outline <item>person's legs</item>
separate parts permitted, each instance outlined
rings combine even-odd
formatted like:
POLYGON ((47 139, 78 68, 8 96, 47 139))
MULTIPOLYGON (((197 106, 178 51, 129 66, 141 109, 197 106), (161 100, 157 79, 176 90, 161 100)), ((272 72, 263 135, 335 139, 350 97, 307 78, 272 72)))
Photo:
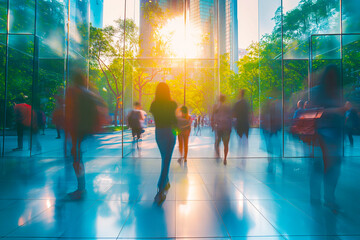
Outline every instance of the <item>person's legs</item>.
POLYGON ((33 144, 34 147, 34 145, 36 146, 36 150, 39 151, 41 150, 41 145, 39 139, 39 131, 38 129, 34 129, 33 132, 32 136, 33 142, 32 140, 33 144))
POLYGON ((56 127, 57 135, 56 139, 60 139, 61 138, 60 131, 60 127, 56 126, 58 127, 56 127))
POLYGON ((190 133, 190 130, 186 130, 184 133, 184 161, 187 162, 188 149, 188 145, 190 133))
POLYGON ((248 139, 249 132, 249 128, 248 127, 245 131, 246 139, 248 139))
POLYGON ((227 158, 229 147, 229 143, 231 130, 228 132, 224 133, 222 138, 224 146, 224 163, 226 166, 227 162, 227 158))
POLYGON ((171 159, 176 140, 175 136, 170 128, 166 128, 164 129, 156 129, 156 141, 158 145, 160 152, 162 160, 162 164, 160 178, 159 176, 158 186, 159 192, 163 192, 166 186, 169 182, 168 176, 171 159))
POLYGON ((220 156, 220 147, 221 135, 221 131, 217 130, 215 130, 215 149, 216 157, 219 158, 220 156))
POLYGON ((353 136, 351 130, 348 130, 348 134, 350 145, 353 146, 353 136))
POLYGON ((335 129, 323 129, 325 130, 318 131, 320 136, 319 140, 321 148, 323 154, 324 168, 324 179, 323 177, 324 185, 324 197, 325 205, 335 210, 337 208, 335 198, 335 192, 337 184, 339 179, 341 166, 341 140, 340 136, 342 135, 340 130, 335 129))
POLYGON ((335 191, 339 179, 341 168, 341 164, 339 159, 339 163, 333 164, 328 168, 327 172, 324 173, 324 197, 325 203, 331 206, 332 207, 336 207, 335 191))
POLYGON ((141 137, 141 128, 137 129, 136 130, 136 144, 138 151, 140 149, 139 142, 139 141, 141 137))
POLYGON ((19 123, 17 123, 17 135, 18 149, 22 149, 23 147, 23 136, 24 128, 23 124, 19 123))
POLYGON ((78 183, 78 191, 84 191, 85 189, 85 171, 83 162, 81 158, 81 144, 82 138, 81 138, 74 135, 72 137, 71 135, 72 143, 72 148, 71 152, 73 156, 74 160, 73 162, 73 166, 78 183))
POLYGON ((184 136, 182 132, 180 133, 179 133, 178 138, 179 146, 179 150, 180 156, 181 158, 185 155, 183 155, 184 149, 184 136))

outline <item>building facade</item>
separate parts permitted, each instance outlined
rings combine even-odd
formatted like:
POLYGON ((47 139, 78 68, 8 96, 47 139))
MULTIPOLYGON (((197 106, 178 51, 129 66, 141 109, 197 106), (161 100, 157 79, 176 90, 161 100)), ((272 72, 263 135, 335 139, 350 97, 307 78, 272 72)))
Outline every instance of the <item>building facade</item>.
POLYGON ((102 28, 103 26, 103 1, 105 0, 90 0, 90 21, 93 27, 102 28))
POLYGON ((229 54, 230 67, 233 71, 237 72, 236 61, 238 61, 238 29, 237 6, 237 0, 218 0, 219 8, 219 21, 220 55, 229 54))

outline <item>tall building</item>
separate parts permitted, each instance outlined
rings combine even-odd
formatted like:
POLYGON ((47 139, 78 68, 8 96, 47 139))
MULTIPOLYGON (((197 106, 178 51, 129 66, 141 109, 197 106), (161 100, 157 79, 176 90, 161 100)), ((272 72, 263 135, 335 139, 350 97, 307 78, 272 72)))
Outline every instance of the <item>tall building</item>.
POLYGON ((90 21, 93 27, 102 28, 103 26, 103 1, 105 0, 90 0, 90 10, 91 8, 90 15, 90 21))
POLYGON ((215 14, 214 5, 214 0, 189 0, 188 13, 189 14, 188 18, 192 27, 193 31, 197 32, 201 34, 205 40, 201 42, 202 53, 200 54, 202 58, 214 58, 214 36, 213 34, 216 29, 214 29, 215 25, 214 12, 215 14))
POLYGON ((141 40, 140 47, 140 53, 142 57, 150 57, 151 55, 151 51, 154 46, 154 41, 153 43, 152 38, 153 30, 151 24, 149 23, 145 17, 145 15, 143 7, 145 4, 158 3, 161 8, 165 11, 169 11, 170 15, 176 16, 177 15, 183 14, 183 7, 184 5, 183 0, 140 0, 140 36, 141 40))
POLYGON ((219 8, 219 23, 220 45, 220 54, 222 55, 228 52, 230 60, 230 66, 233 71, 237 72, 236 60, 238 62, 238 29, 237 6, 237 0, 218 0, 219 8))
MULTIPOLYGON (((193 31, 200 33, 202 38, 200 42, 201 47, 200 56, 203 58, 215 58, 215 51, 217 23, 219 21, 219 29, 220 54, 229 54, 231 69, 237 72, 236 63, 238 60, 238 37, 237 0, 186 0, 187 10, 187 20, 193 31), (218 9, 219 11, 219 20, 216 20, 218 9)), ((154 46, 151 40, 152 30, 150 23, 148 23, 144 17, 143 9, 141 6, 140 11, 140 32, 142 41, 141 52, 143 57, 150 56, 151 50, 154 46)), ((141 0, 141 5, 152 2, 157 2, 162 9, 169 11, 171 15, 182 15, 184 12, 184 0, 141 0)))

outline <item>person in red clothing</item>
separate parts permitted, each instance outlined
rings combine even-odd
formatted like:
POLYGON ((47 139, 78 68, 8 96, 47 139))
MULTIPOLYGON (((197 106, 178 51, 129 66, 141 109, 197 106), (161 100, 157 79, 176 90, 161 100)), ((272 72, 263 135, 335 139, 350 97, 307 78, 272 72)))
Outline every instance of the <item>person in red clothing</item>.
POLYGON ((99 95, 87 88, 87 77, 80 72, 76 72, 74 75, 72 84, 67 88, 65 102, 65 124, 64 129, 67 136, 70 136, 72 145, 71 154, 73 158, 73 167, 77 178, 78 184, 77 190, 69 194, 71 199, 81 199, 86 194, 85 179, 85 170, 81 154, 81 144, 85 137, 91 134, 98 132, 107 121, 106 117, 107 113, 106 105, 99 95))
POLYGON ((23 148, 23 140, 24 130, 30 127, 31 123, 31 111, 32 109, 30 105, 25 103, 18 103, 14 105, 14 111, 15 119, 17 134, 17 141, 18 145, 17 148, 13 149, 15 151, 24 149, 23 148))
POLYGON ((177 119, 179 133, 178 134, 179 148, 180 156, 181 156, 178 160, 179 163, 181 163, 182 159, 186 162, 187 162, 188 148, 188 143, 191 130, 191 126, 192 122, 191 116, 188 113, 188 109, 185 105, 180 108, 180 113, 177 119))

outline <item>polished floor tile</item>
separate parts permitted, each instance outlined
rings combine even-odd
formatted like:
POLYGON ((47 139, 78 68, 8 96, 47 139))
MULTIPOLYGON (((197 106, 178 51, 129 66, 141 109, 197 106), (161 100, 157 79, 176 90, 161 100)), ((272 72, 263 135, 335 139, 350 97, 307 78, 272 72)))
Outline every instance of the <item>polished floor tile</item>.
POLYGON ((176 236, 179 237, 230 237, 221 218, 217 211, 216 207, 213 202, 207 201, 177 201, 176 206, 176 236))
POLYGON ((126 221, 119 234, 119 238, 158 238, 175 237, 176 229, 175 225, 176 207, 176 201, 165 201, 161 207, 159 207, 152 201, 140 201, 134 205, 126 221))
POLYGON ((69 225, 61 236, 61 237, 66 238, 72 237, 77 238, 116 238, 120 232, 122 228, 130 213, 133 204, 131 203, 116 201, 98 201, 82 214, 75 220, 74 224, 69 225))
POLYGON ((247 200, 236 200, 232 201, 216 201, 216 206, 221 217, 231 237, 235 236, 240 237, 253 237, 276 236, 281 236, 280 232, 278 232, 258 210, 247 200))
MULTIPOLYGON (((86 140, 83 153, 85 165, 87 194, 81 201, 70 201, 67 197, 67 193, 76 190, 77 183, 70 158, 63 158, 61 152, 54 157, 46 153, 33 157, 8 157, 0 160, 0 238, 5 239, 170 239, 216 239, 281 240, 285 239, 344 240, 360 240, 360 191, 359 158, 355 157, 344 159, 339 180, 335 194, 340 208, 336 213, 324 206, 323 201, 319 204, 310 204, 310 179, 312 172, 311 168, 313 160, 306 158, 236 158, 236 145, 231 142, 230 157, 227 167, 213 157, 213 138, 204 131, 202 136, 192 136, 190 144, 191 156, 186 164, 177 162, 178 154, 177 146, 170 167, 169 179, 171 186, 168 192, 166 201, 159 207, 154 203, 161 162, 152 131, 149 131, 142 143, 141 158, 138 152, 131 154, 131 142, 127 141, 126 150, 129 157, 121 159, 121 144, 115 135, 101 135, 86 140)), ((252 138, 252 142, 258 147, 259 143, 252 138)), ((259 154, 259 150, 248 149, 259 154)))

